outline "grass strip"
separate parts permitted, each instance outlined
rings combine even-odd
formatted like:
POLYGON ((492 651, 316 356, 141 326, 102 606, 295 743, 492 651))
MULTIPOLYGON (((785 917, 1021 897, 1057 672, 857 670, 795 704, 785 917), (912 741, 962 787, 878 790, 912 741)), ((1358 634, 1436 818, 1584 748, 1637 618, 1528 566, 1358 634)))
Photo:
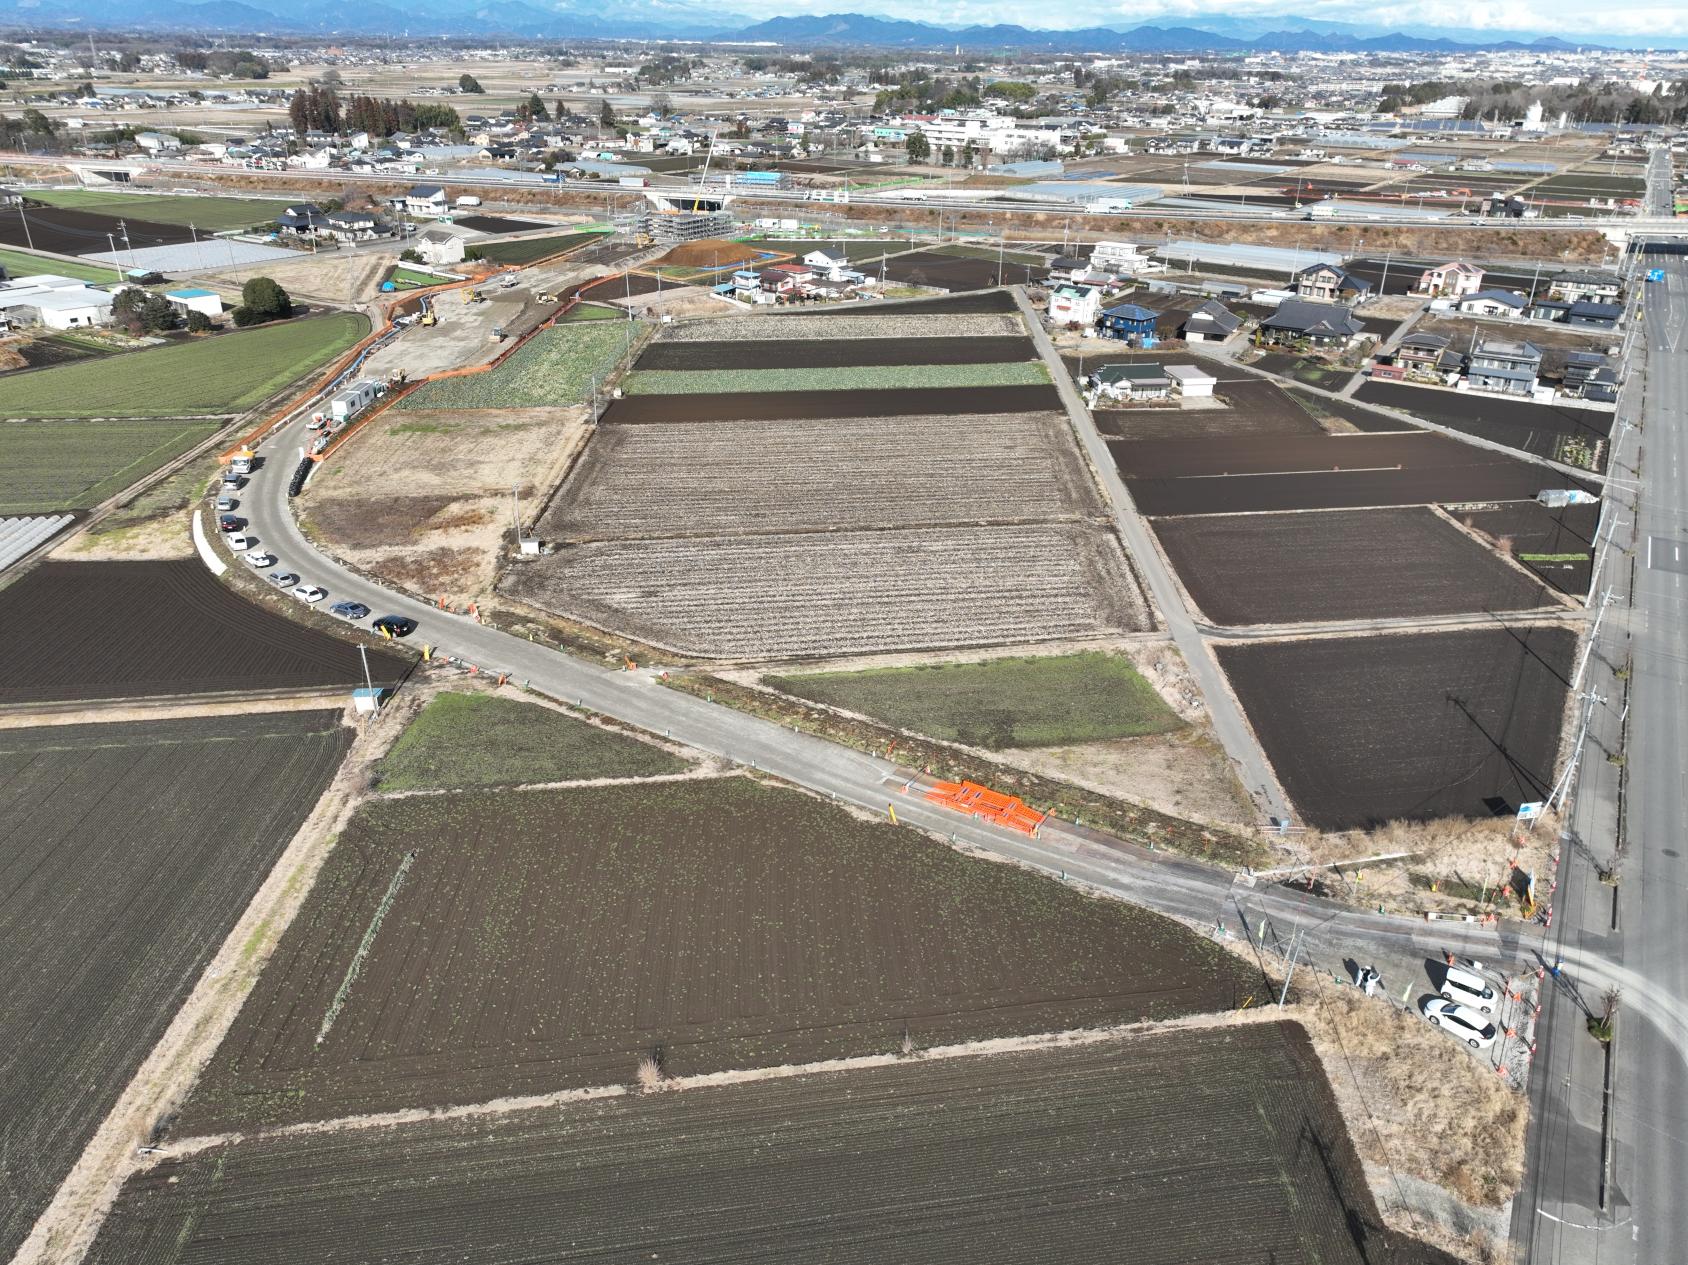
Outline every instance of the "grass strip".
POLYGON ((316 1035, 315 1042, 320 1045, 328 1034, 343 1007, 360 972, 382 923, 396 897, 406 875, 418 853, 413 850, 404 855, 383 897, 370 922, 316 1035))
POLYGON ((1553 554, 1531 553, 1521 553, 1517 555, 1519 561, 1529 563, 1570 563, 1586 561, 1592 556, 1586 552, 1578 552, 1553 554))
POLYGON ((1043 365, 1037 362, 1000 364, 864 366, 825 368, 781 368, 746 370, 660 370, 634 371, 623 388, 628 395, 712 394, 743 392, 769 393, 806 390, 860 390, 912 388, 1041 385, 1050 381, 1043 365))
POLYGON ((114 283, 119 280, 117 272, 110 266, 99 267, 46 257, 22 250, 0 247, 0 268, 4 268, 7 276, 14 279, 35 275, 56 275, 99 284, 114 283))

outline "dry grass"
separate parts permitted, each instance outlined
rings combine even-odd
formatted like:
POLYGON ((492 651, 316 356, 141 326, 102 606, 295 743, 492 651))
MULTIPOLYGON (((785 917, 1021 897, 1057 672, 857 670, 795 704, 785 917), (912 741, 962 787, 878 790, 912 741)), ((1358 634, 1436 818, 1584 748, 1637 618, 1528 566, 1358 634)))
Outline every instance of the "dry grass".
POLYGON ((1506 1087, 1481 1060, 1471 1058, 1459 1044, 1405 1012, 1317 978, 1297 988, 1305 998, 1296 1011, 1313 1039, 1363 1160, 1436 1184, 1477 1208, 1499 1208, 1516 1194, 1522 1178, 1527 1099, 1506 1087))
POLYGON ((644 1093, 656 1092, 665 1086, 666 1076, 658 1056, 653 1053, 642 1057, 636 1067, 636 1085, 639 1092, 644 1093))

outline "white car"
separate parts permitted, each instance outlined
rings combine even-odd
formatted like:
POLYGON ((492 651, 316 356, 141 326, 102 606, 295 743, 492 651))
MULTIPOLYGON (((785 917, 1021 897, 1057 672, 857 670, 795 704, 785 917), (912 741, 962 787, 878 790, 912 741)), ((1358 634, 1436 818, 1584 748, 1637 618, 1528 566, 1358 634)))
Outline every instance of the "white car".
POLYGON ((218 497, 216 504, 216 508, 219 513, 226 513, 231 512, 238 508, 239 501, 234 498, 227 496, 218 497))
POLYGON ((1474 1009, 1486 1015, 1492 1013, 1499 1003, 1499 995, 1495 987, 1479 975, 1459 967, 1449 965, 1439 994, 1444 1000, 1457 1003, 1474 1009))
POLYGON ((244 555, 247 562, 255 568, 263 568, 275 565, 277 560, 275 556, 259 548, 250 550, 244 555))
POLYGON ((247 552, 257 545, 257 539, 238 532, 225 537, 230 549, 237 554, 247 552))
POLYGON ((1496 1026, 1481 1014, 1469 1008, 1441 998, 1429 998, 1422 1003, 1424 1017, 1434 1026, 1440 1027, 1475 1049, 1485 1049, 1492 1045, 1498 1032, 1496 1026))
POLYGON ((325 590, 313 584, 303 583, 295 587, 292 591, 295 596, 308 603, 315 603, 323 600, 326 596, 325 590))

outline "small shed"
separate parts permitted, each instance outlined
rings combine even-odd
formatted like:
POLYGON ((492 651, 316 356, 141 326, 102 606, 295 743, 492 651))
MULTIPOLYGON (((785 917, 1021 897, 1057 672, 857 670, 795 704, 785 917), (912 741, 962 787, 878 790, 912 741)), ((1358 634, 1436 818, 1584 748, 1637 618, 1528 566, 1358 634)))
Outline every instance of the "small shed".
POLYGON ((384 385, 373 380, 361 380, 353 384, 330 401, 329 415, 335 423, 343 423, 370 406, 382 392, 384 385))
POLYGON ((201 288, 187 288, 165 292, 165 296, 172 306, 185 315, 190 312, 198 312, 208 317, 215 318, 221 316, 223 307, 220 297, 213 291, 201 288))
POLYGON ((1175 393, 1185 399, 1212 398, 1218 379, 1206 370, 1194 365, 1172 365, 1165 368, 1165 374, 1171 381, 1175 393))

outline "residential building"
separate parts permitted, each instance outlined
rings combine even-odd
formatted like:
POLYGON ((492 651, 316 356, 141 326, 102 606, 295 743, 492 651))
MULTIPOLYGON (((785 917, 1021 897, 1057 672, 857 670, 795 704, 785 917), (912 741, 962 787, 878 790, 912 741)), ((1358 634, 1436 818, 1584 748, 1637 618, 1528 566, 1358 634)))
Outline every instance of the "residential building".
POLYGON ((1146 362, 1108 364, 1088 375, 1087 381, 1093 393, 1093 398, 1136 401, 1165 400, 1171 393, 1173 381, 1160 365, 1146 362))
POLYGON ((281 232, 302 236, 313 234, 327 227, 328 223, 327 216, 314 205, 306 203, 288 205, 276 218, 276 222, 281 232))
POLYGON ((1175 393, 1183 399, 1209 398, 1213 396, 1218 380, 1213 374, 1194 365, 1173 365, 1166 368, 1165 373, 1172 381, 1175 393))
POLYGON ((1093 248, 1090 260, 1092 267, 1109 272, 1132 273, 1147 271, 1157 265, 1150 252, 1152 248, 1134 243, 1118 241, 1098 241, 1093 248))
POLYGON ((1047 307, 1047 316, 1051 323, 1058 326, 1077 325, 1088 327, 1095 323, 1100 312, 1102 292, 1098 287, 1085 285, 1062 284, 1051 287, 1047 307))
POLYGON ((1518 319, 1524 315, 1528 303, 1523 295, 1509 291, 1494 289, 1484 289, 1458 302, 1457 310, 1464 314, 1506 320, 1518 319))
POLYGON ((449 209, 449 201, 443 188, 436 185, 417 185, 408 190, 404 197, 404 210, 414 216, 423 217, 444 215, 449 209))
POLYGON ((1482 287, 1485 270, 1475 265, 1460 260, 1427 268, 1421 275, 1415 293, 1427 296, 1461 298, 1477 293, 1482 287))
POLYGON ((1571 305, 1568 301, 1544 298, 1536 298, 1529 301, 1524 314, 1531 320, 1563 322, 1567 319, 1571 305))
POLYGON ((1567 272, 1553 276, 1551 283, 1551 292, 1554 297, 1573 302, 1580 300, 1615 303, 1621 297, 1621 283, 1615 275, 1596 272, 1567 272))
POLYGON ((325 224, 322 231, 327 235, 342 241, 370 240, 390 231, 373 212, 343 210, 328 213, 325 218, 325 224))
POLYGON ((1619 385, 1616 373, 1605 356, 1595 353, 1574 351, 1567 354, 1560 392, 1566 396, 1598 402, 1616 402, 1619 385))
POLYGON ((1438 373, 1445 368, 1445 358, 1452 356, 1454 369, 1460 368, 1461 360, 1457 353, 1451 351, 1451 340, 1445 336, 1424 332, 1414 331, 1403 338, 1396 348, 1394 361, 1408 372, 1438 373))
POLYGON ((412 246, 427 264, 438 266, 459 263, 465 259, 467 246, 465 236, 451 231, 445 226, 437 226, 425 230, 413 240, 412 246))
POLYGON ((1210 299, 1197 308, 1186 318, 1182 331, 1185 340, 1192 343, 1223 342, 1234 334, 1242 326, 1242 318, 1231 312, 1218 300, 1210 299))
POLYGON ((1323 347, 1344 347, 1363 334, 1363 327, 1349 308, 1341 304, 1321 303, 1292 298, 1283 300, 1274 312, 1261 322, 1260 328, 1263 339, 1273 343, 1306 342, 1323 347))
POLYGON ((1097 318, 1097 333, 1101 337, 1141 343, 1145 346, 1152 346, 1155 339, 1155 327, 1160 313, 1137 304, 1127 303, 1103 310, 1097 318))
POLYGON ((1317 302, 1329 302, 1356 303, 1369 296, 1372 288, 1370 282, 1355 276, 1339 266, 1327 263, 1319 263, 1303 269, 1294 275, 1292 288, 1299 298, 1317 302))
POLYGON ((1616 304, 1580 299, 1571 302, 1565 318, 1567 325, 1606 330, 1615 329, 1623 313, 1622 307, 1616 304))
POLYGON ((1494 340, 1481 340, 1470 354, 1467 376, 1470 388, 1505 394, 1527 396, 1533 395, 1538 384, 1543 355, 1540 348, 1528 341, 1494 340))

